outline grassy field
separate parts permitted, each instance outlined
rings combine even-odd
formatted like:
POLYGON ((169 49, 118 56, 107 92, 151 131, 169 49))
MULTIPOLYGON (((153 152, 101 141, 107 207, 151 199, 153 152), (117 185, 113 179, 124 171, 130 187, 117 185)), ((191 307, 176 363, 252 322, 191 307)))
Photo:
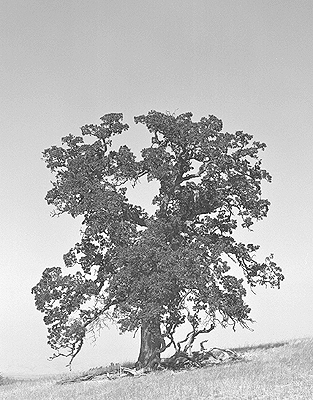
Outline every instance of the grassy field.
POLYGON ((243 399, 277 399, 281 400, 290 399, 313 399, 313 339, 303 339, 267 347, 263 345, 238 350, 244 355, 243 361, 217 365, 188 371, 174 372, 169 371, 153 373, 136 378, 123 378, 112 381, 105 378, 84 382, 79 382, 60 385, 55 384, 60 380, 60 376, 54 376, 35 380, 15 381, 5 381, 0 386, 0 399, 46 400, 67 399, 73 400, 84 399, 148 400, 153 399, 166 400, 243 399))

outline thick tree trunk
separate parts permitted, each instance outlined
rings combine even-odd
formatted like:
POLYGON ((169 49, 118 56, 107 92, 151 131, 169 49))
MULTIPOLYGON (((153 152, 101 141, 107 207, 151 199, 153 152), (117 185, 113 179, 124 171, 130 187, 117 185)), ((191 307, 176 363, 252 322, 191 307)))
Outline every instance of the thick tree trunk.
POLYGON ((161 350, 163 343, 163 339, 161 335, 160 324, 156 322, 152 322, 148 323, 144 321, 141 327, 141 338, 140 351, 138 359, 136 363, 136 369, 145 368, 156 369, 160 362, 160 356, 161 350))

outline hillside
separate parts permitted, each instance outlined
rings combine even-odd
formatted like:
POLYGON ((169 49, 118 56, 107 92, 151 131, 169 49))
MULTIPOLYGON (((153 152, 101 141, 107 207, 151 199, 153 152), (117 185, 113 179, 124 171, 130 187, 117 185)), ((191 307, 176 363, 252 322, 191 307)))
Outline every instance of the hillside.
POLYGON ((15 399, 40 400, 46 398, 53 400, 60 399, 87 399, 148 400, 221 399, 282 399, 313 399, 313 339, 302 339, 283 343, 236 349, 243 357, 241 361, 231 362, 198 369, 177 372, 167 371, 152 373, 136 378, 125 378, 114 380, 109 380, 104 376, 100 379, 62 385, 56 385, 60 380, 60 376, 30 380, 4 381, 0 388, 0 399, 15 399))

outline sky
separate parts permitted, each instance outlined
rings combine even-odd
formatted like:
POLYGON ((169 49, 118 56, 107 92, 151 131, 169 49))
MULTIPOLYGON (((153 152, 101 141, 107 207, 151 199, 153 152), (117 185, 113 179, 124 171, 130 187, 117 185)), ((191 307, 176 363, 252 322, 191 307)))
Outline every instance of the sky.
MULTIPOLYGON (((46 204, 44 198, 53 178, 41 159, 44 148, 60 144, 60 138, 70 133, 79 134, 79 126, 99 122, 102 115, 112 112, 122 112, 131 129, 118 139, 120 144, 126 143, 136 152, 151 141, 149 133, 133 123, 133 117, 153 110, 175 113, 193 112, 195 121, 212 113, 224 121, 224 131, 244 130, 268 146, 262 157, 264 166, 273 176, 272 184, 264 184, 263 194, 272 202, 268 218, 258 223, 252 233, 242 234, 242 239, 261 245, 259 260, 273 252, 286 277, 280 290, 260 288, 246 297, 252 308, 253 331, 216 329, 208 337, 210 347, 230 347, 313 336, 313 237, 312 190, 313 64, 313 2, 309 0, 157 0, 85 0, 40 0, 11 0, 0 4, 0 133, 1 137, 0 180, 0 373, 34 374, 66 372, 67 359, 47 360, 52 351, 47 344, 47 331, 42 319, 43 315, 35 309, 31 288, 38 282, 44 269, 49 266, 63 265, 62 257, 79 239, 80 223, 69 216, 51 217, 52 208, 46 204)), ((139 337, 131 334, 119 335, 115 327, 103 330, 97 342, 89 341, 73 363, 73 371, 136 359, 139 349, 139 337)), ((149 205, 151 190, 142 184, 133 199, 149 205)))

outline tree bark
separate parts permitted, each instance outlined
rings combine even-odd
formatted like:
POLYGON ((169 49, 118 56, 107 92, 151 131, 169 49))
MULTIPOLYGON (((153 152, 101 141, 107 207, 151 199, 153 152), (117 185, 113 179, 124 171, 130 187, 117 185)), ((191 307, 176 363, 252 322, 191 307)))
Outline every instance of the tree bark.
POLYGON ((141 338, 140 351, 138 359, 136 363, 136 368, 139 369, 143 368, 156 369, 161 362, 160 355, 162 347, 164 341, 161 334, 160 324, 156 321, 150 322, 143 322, 141 328, 141 338))

